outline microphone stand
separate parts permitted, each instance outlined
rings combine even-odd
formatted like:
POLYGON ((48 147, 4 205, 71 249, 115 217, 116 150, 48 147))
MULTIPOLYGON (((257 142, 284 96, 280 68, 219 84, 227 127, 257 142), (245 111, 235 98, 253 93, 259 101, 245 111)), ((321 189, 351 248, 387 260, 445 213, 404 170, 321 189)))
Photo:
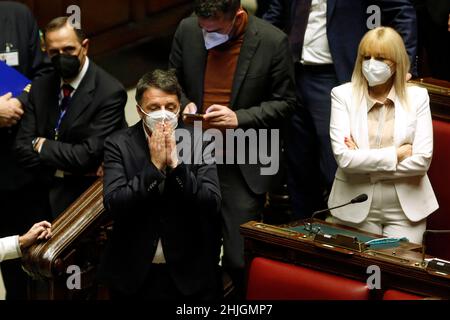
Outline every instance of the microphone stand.
MULTIPOLYGON (((305 223, 305 230, 309 232, 309 234, 313 233, 313 227, 314 217, 319 214, 325 212, 340 208, 348 205, 358 203, 365 202, 368 198, 366 194, 360 194, 355 198, 344 204, 340 205, 334 207, 316 211, 312 214, 311 218, 307 219, 307 223, 303 222, 305 223)), ((317 233, 321 232, 320 231, 320 227, 318 231, 317 233)))
MULTIPOLYGON (((311 233, 313 232, 313 228, 312 227, 314 220, 315 216, 316 216, 321 213, 336 209, 352 204, 352 201, 349 201, 349 202, 338 206, 321 210, 317 211, 315 211, 309 219, 305 226, 305 230, 311 233)), ((318 231, 319 233, 320 231, 320 227, 318 231)))

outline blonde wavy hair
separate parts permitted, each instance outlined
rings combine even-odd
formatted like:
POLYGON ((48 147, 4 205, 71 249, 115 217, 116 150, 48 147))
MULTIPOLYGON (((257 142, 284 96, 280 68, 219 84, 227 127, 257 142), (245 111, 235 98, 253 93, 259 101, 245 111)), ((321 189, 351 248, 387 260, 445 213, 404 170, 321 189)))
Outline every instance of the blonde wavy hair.
POLYGON ((365 57, 369 56, 378 57, 382 57, 394 62, 394 79, 393 84, 396 94, 401 101, 407 103, 406 90, 406 76, 410 69, 410 61, 402 38, 395 30, 389 27, 378 27, 367 32, 362 39, 359 45, 357 58, 355 63, 355 67, 352 76, 352 81, 355 91, 362 95, 363 93, 368 92, 368 83, 362 72, 362 65, 365 57))

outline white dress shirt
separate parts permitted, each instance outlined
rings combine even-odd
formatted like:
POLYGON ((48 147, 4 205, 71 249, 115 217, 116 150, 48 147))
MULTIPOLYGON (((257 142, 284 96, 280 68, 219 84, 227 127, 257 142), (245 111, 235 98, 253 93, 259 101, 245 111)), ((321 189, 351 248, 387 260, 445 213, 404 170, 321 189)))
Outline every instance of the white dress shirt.
POLYGON ((327 35, 327 0, 312 0, 310 12, 304 38, 303 48, 300 61, 303 64, 332 64, 333 62, 329 46, 327 35))
POLYGON ((7 260, 19 258, 22 256, 19 243, 19 236, 11 236, 13 237, 0 238, 0 262, 7 260))

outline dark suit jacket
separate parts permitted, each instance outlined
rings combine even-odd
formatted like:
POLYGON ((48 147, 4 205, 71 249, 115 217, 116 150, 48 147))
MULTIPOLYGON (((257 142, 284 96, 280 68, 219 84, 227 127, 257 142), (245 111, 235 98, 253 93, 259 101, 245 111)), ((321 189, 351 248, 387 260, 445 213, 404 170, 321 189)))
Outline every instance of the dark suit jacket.
MULTIPOLYGON (((195 165, 182 163, 175 169, 165 175, 151 163, 149 150, 144 131, 142 122, 116 133, 105 141, 104 180, 104 206, 111 213, 114 220, 114 227, 112 237, 107 247, 99 273, 99 279, 109 286, 126 294, 133 294, 142 286, 147 275, 157 247, 158 239, 162 237, 163 251, 172 277, 179 290, 188 296, 214 283, 217 250, 220 237, 218 213, 221 200, 216 166, 204 164, 195 165)), ((202 151, 202 141, 198 139, 191 144, 192 156, 196 144, 202 151)))
MULTIPOLYGON (((296 102, 294 80, 294 70, 286 35, 264 21, 253 16, 249 16, 248 26, 245 32, 244 38, 233 83, 231 102, 229 107, 235 111, 238 119, 239 128, 283 128, 285 119, 295 110, 296 102)), ((198 106, 203 105, 204 78, 207 56, 201 29, 198 25, 196 16, 182 20, 174 37, 169 62, 170 67, 175 68, 180 82, 188 100, 192 101, 198 106)), ((248 185, 256 194, 261 194, 269 190, 274 184, 274 176, 260 176, 260 165, 240 165, 241 170, 248 185)), ((220 76, 220 70, 216 73, 220 76)))
MULTIPOLYGON (((375 1, 363 0, 327 0, 327 35, 330 49, 338 79, 342 83, 350 81, 354 66, 360 40, 368 30, 367 25, 367 20, 371 14, 366 13, 367 8, 371 5, 378 5, 381 9, 381 25, 390 26, 397 30, 403 37, 408 54, 412 63, 411 72, 416 73, 415 59, 417 48, 417 27, 415 11, 409 0, 379 0, 375 1)), ((264 19, 283 30, 289 34, 295 17, 295 9, 298 3, 305 0, 273 0, 269 9, 264 16, 264 19)))
MULTIPOLYGON (((19 61, 20 65, 14 68, 31 80, 35 79, 51 71, 52 70, 50 62, 46 55, 41 51, 38 26, 30 10, 24 5, 16 2, 0 1, 0 51, 4 51, 8 42, 13 45, 12 50, 19 50, 19 61)), ((0 154, 0 190, 17 190, 31 181, 31 177, 25 173, 23 169, 18 166, 13 146, 18 130, 18 124, 12 128, 0 128, 0 143, 2 150, 0 154)), ((24 105, 27 99, 27 94, 25 93, 18 98, 24 105)))
MULTIPOLYGON (((72 98, 66 114, 62 122, 58 141, 54 140, 54 131, 59 115, 59 108, 60 78, 56 72, 43 76, 33 82, 28 104, 17 135, 16 148, 20 163, 46 185, 50 184, 57 169, 73 174, 76 178, 94 172, 102 164, 104 139, 113 132, 124 127, 124 109, 127 97, 125 90, 119 82, 91 61, 88 70, 72 98), (40 154, 32 149, 32 140, 36 137, 47 137, 40 154)), ((77 191, 78 195, 83 192, 82 188, 77 191)), ((73 188, 77 188, 75 181, 73 188)), ((67 199, 71 201, 76 199, 67 199)))

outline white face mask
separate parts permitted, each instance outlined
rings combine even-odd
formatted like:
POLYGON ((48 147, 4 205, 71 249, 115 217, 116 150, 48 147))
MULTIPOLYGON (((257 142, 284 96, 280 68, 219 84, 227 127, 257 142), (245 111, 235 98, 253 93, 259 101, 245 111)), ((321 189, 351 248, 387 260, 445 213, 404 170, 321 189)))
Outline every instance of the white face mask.
POLYGON ((372 58, 372 59, 363 61, 362 70, 364 75, 367 80, 370 87, 380 85, 385 83, 389 80, 393 73, 389 65, 384 62, 376 60, 372 58))
POLYGON ((178 125, 178 111, 177 114, 176 114, 167 110, 160 110, 149 113, 147 113, 138 105, 141 111, 145 115, 144 122, 148 128, 152 131, 155 129, 157 124, 160 123, 164 123, 169 125, 172 129, 173 130, 175 130, 178 125))
POLYGON ((227 34, 223 34, 216 32, 207 32, 206 30, 202 29, 203 36, 205 44, 206 49, 209 50, 226 42, 230 39, 229 33, 230 33, 233 28, 234 24, 235 24, 236 16, 233 19, 230 29, 230 30, 227 34))
POLYGON ((209 50, 226 42, 230 39, 228 34, 223 34, 215 32, 208 32, 202 29, 203 35, 204 40, 206 49, 209 50))

